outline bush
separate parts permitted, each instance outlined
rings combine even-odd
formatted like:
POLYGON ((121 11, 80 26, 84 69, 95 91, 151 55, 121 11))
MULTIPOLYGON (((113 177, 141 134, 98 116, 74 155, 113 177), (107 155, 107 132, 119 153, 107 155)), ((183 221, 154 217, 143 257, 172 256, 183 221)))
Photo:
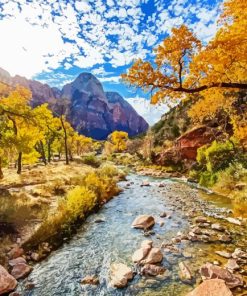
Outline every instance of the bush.
POLYGON ((202 165, 206 167, 207 171, 212 172, 216 172, 220 170, 222 170, 228 167, 234 159, 235 154, 236 152, 232 142, 229 141, 221 143, 221 142, 214 141, 210 146, 204 146, 198 149, 197 154, 197 161, 202 165))
POLYGON ((94 155, 90 154, 92 155, 87 155, 82 157, 82 161, 83 163, 91 166, 95 168, 98 168, 100 165, 101 164, 99 159, 94 155))
POLYGON ((82 178, 77 180, 78 186, 72 189, 68 192, 66 197, 61 199, 55 213, 47 217, 30 239, 26 242, 25 246, 29 247, 38 246, 41 242, 48 241, 52 244, 57 237, 61 239, 65 235, 70 235, 72 230, 74 230, 77 223, 83 219, 96 208, 111 198, 119 192, 119 189, 117 185, 117 180, 114 176, 118 174, 116 167, 105 166, 94 172, 89 173, 82 178))
POLYGON ((231 198, 239 200, 243 200, 247 201, 247 170, 243 165, 242 163, 234 163, 225 170, 218 173, 218 181, 215 185, 214 188, 215 190, 223 193, 228 195, 231 198), (242 186, 235 186, 239 184, 242 186))

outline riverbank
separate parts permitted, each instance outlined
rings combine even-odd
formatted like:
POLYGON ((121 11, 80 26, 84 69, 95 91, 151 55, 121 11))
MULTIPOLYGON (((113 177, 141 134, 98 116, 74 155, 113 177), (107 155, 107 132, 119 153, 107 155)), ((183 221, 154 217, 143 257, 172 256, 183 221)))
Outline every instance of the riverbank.
POLYGON ((59 247, 63 242, 67 240, 75 233, 77 228, 85 219, 89 214, 98 210, 99 208, 120 191, 117 182, 125 175, 112 165, 106 164, 97 169, 91 167, 80 163, 73 163, 67 166, 61 163, 53 163, 45 167, 41 165, 26 168, 21 176, 17 176, 12 169, 5 170, 5 179, 1 180, 1 196, 0 200, 1 216, 1 235, 0 246, 1 254, 0 263, 13 273, 15 266, 9 266, 11 260, 18 258, 25 261, 25 268, 20 277, 26 276, 31 270, 31 265, 35 262, 40 261, 46 257, 53 250, 59 247))

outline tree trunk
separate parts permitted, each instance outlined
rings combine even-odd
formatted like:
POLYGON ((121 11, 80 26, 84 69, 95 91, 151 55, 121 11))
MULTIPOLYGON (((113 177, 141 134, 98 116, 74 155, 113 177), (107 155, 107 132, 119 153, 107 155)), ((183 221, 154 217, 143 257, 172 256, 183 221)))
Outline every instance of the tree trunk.
POLYGON ((64 139, 65 151, 66 165, 70 164, 69 163, 68 147, 67 142, 67 131, 65 127, 64 122, 62 117, 60 117, 61 124, 64 132, 64 139))
POLYGON ((40 149, 42 160, 46 166, 47 162, 45 152, 43 143, 44 142, 40 141, 40 149))
POLYGON ((48 163, 52 162, 51 161, 51 144, 50 139, 47 144, 48 148, 48 163))
POLYGON ((4 175, 3 177, 2 166, 2 159, 0 156, 0 179, 3 179, 4 175))
POLYGON ((17 174, 21 174, 22 168, 22 152, 19 152, 17 162, 17 174))

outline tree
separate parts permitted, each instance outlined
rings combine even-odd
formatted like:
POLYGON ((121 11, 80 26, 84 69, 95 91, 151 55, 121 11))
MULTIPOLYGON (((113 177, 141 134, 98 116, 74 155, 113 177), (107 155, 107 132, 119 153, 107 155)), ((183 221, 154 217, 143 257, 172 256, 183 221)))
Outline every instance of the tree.
POLYGON ((10 143, 14 146, 18 155, 17 162, 17 173, 20 174, 22 169, 22 160, 23 154, 27 154, 32 152, 33 147, 39 137, 38 129, 33 125, 33 115, 31 107, 28 104, 31 98, 31 92, 27 89, 19 86, 14 89, 10 91, 8 95, 0 99, 0 115, 5 117, 6 120, 5 125, 5 131, 2 135, 2 137, 5 137, 5 143, 9 144, 10 143))
POLYGON ((127 147, 128 133, 121 131, 114 131, 109 137, 110 140, 114 146, 114 150, 117 152, 121 152, 127 149, 127 147))
POLYGON ((218 31, 216 35, 206 46, 202 46, 202 44, 190 30, 184 25, 178 28, 173 28, 171 36, 167 37, 159 47, 155 50, 156 54, 156 59, 153 63, 137 60, 129 70, 127 74, 123 74, 122 78, 127 82, 138 87, 154 92, 152 99, 152 103, 156 103, 163 100, 173 98, 183 98, 185 94, 191 94, 213 89, 220 89, 221 91, 232 90, 247 89, 246 77, 247 61, 246 53, 247 49, 246 31, 247 29, 247 5, 246 1, 236 0, 228 0, 224 5, 224 10, 221 17, 222 26, 218 31))
POLYGON ((68 115, 69 106, 69 102, 66 98, 62 98, 57 101, 55 107, 55 115, 59 117, 63 134, 64 143, 65 153, 66 165, 70 164, 69 163, 69 159, 68 142, 68 129, 72 129, 71 125, 66 121, 67 113, 68 115))

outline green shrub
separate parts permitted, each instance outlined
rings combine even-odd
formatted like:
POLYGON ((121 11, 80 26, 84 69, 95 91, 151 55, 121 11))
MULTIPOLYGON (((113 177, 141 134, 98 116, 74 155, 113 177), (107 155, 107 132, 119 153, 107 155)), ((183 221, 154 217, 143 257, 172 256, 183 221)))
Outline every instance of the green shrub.
POLYGON ((82 161, 83 163, 91 166, 97 168, 99 167, 101 163, 100 161, 95 155, 91 154, 92 155, 87 155, 82 157, 82 161))
POLYGON ((217 174, 215 174, 211 172, 206 171, 201 173, 200 174, 199 183, 201 186, 208 187, 212 187, 217 181, 217 174))
POLYGON ((229 166, 234 159, 235 153, 236 153, 234 145, 230 141, 224 142, 220 142, 214 141, 209 147, 205 146, 202 147, 198 149, 197 160, 200 164, 206 166, 207 171, 212 172, 216 172, 220 170, 223 170, 229 166))

